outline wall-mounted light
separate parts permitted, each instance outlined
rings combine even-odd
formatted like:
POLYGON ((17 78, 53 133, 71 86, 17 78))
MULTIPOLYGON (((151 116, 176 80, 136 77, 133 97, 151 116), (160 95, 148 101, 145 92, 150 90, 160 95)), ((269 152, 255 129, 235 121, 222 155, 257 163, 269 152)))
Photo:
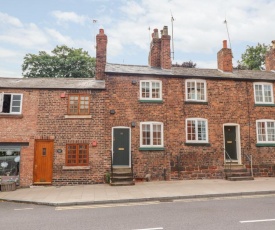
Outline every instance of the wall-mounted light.
POLYGON ((115 110, 110 110, 110 114, 115 114, 115 110))
POLYGON ((137 83, 137 81, 136 80, 132 80, 132 85, 136 85, 137 83))
POLYGON ((131 127, 135 127, 136 126, 136 122, 131 122, 131 127))

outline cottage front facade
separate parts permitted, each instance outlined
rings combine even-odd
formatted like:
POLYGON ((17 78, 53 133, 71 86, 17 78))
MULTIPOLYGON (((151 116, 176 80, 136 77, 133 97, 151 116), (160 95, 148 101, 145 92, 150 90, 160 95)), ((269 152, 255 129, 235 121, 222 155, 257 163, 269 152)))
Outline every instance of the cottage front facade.
POLYGON ((145 179, 160 180, 218 178, 224 178, 229 167, 239 167, 250 172, 252 167, 253 176, 275 176, 275 119, 274 84, 275 80, 274 47, 268 52, 266 60, 267 71, 232 70, 232 53, 224 40, 222 49, 217 54, 217 69, 207 69, 172 67, 170 55, 170 39, 167 26, 159 33, 157 29, 154 30, 147 66, 111 64, 107 62, 107 36, 101 28, 97 36, 96 79, 0 79, 0 175, 3 180, 16 180, 22 186, 49 184, 59 185, 104 183, 107 175, 111 175, 111 183, 116 184, 125 179, 132 181, 145 179))

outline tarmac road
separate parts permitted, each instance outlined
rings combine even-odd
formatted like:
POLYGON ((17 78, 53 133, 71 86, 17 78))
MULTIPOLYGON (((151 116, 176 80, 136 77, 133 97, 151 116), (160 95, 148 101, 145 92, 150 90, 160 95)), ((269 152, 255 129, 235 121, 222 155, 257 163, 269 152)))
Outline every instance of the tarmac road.
POLYGON ((244 196, 212 198, 208 198, 181 200, 167 200, 167 202, 151 201, 147 202, 129 203, 101 204, 70 206, 44 206, 32 204, 5 202, 0 202, 0 229, 17 230, 28 230, 32 229, 47 230, 51 230, 55 229, 62 230, 74 230, 78 229, 85 230, 142 230, 178 230, 182 229, 191 230, 211 230, 215 229, 234 230, 244 229, 255 230, 275 230, 275 195, 259 195, 257 196, 244 196))

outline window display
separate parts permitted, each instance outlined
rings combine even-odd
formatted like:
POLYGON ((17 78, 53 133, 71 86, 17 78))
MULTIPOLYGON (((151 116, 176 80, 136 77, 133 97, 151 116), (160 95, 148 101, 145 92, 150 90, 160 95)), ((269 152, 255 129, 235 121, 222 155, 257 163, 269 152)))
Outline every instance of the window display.
POLYGON ((19 177, 20 161, 20 147, 12 146, 0 146, 0 174, 1 180, 2 182, 9 181, 15 181, 18 185, 19 181, 19 177))

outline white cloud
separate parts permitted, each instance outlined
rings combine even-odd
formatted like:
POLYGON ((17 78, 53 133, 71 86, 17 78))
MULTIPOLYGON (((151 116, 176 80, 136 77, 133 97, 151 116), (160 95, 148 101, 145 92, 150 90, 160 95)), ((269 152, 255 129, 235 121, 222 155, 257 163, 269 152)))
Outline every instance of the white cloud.
POLYGON ((16 45, 18 47, 37 48, 48 43, 48 40, 44 31, 35 25, 35 24, 31 23, 20 28, 15 28, 7 30, 6 30, 4 34, 0 34, 0 41, 3 42, 10 44, 16 45))
POLYGON ((0 12, 0 25, 6 24, 17 27, 22 27, 23 25, 20 20, 14 17, 7 15, 9 14, 3 13, 0 12))
POLYGON ((11 57, 15 57, 19 54, 15 51, 3 48, 0 47, 0 60, 1 58, 5 59, 11 57))
POLYGON ((66 12, 58 11, 54 11, 50 13, 52 14, 51 15, 55 17, 58 21, 58 23, 62 24, 63 23, 72 22, 77 24, 84 25, 84 23, 88 20, 88 16, 78 15, 74 12, 66 12))
POLYGON ((66 44, 68 46, 72 46, 74 45, 74 41, 68 36, 65 36, 63 35, 58 31, 54 29, 49 29, 49 28, 45 30, 50 37, 58 43, 56 44, 66 44))
MULTIPOLYGON (((207 1, 203 0, 190 1, 182 0, 171 0, 173 1, 163 0, 158 1, 152 0, 142 0, 140 1, 126 1, 117 14, 120 14, 120 18, 118 18, 110 25, 105 30, 109 40, 108 47, 114 55, 125 52, 123 49, 129 45, 136 46, 144 50, 149 51, 148 47, 149 41, 148 27, 151 26, 151 33, 154 28, 162 29, 164 25, 168 26, 170 35, 172 34, 171 29, 171 12, 174 18, 174 43, 176 53, 180 55, 183 53, 187 54, 208 55, 212 54, 215 59, 217 51, 222 47, 222 40, 228 39, 226 25, 223 23, 226 17, 232 45, 232 48, 237 47, 237 44, 244 43, 250 44, 259 42, 269 44, 271 40, 275 39, 271 29, 274 18, 275 1, 233 0, 230 1, 218 0, 207 1)), ((211 60, 210 66, 212 66, 216 60, 211 60)), ((109 16, 104 16, 106 22, 109 16)))

